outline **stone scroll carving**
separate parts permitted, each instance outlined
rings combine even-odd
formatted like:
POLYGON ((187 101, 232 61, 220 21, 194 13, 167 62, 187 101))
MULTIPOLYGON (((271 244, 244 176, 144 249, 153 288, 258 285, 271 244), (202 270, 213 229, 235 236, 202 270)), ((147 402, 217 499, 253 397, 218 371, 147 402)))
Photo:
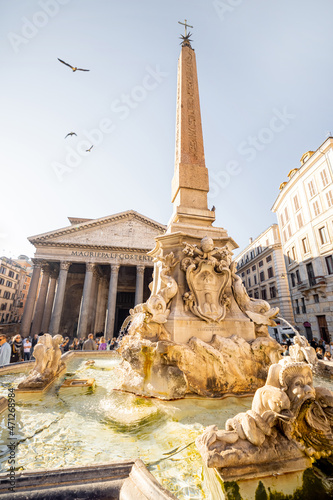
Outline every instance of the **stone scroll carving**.
POLYGON ((63 369, 66 365, 61 360, 62 353, 59 346, 63 342, 63 338, 60 334, 53 337, 47 333, 42 336, 40 336, 38 342, 34 348, 33 355, 35 359, 35 363, 32 369, 24 380, 18 385, 18 389, 42 389, 52 381, 63 369))
POLYGON ((250 298, 242 282, 242 279, 236 273, 236 264, 234 261, 230 266, 232 277, 232 288, 234 297, 241 311, 249 317, 256 325, 256 331, 257 335, 267 335, 267 326, 276 326, 274 319, 279 312, 279 307, 271 308, 269 303, 264 300, 250 298))
POLYGON ((179 262, 174 257, 172 252, 164 257, 162 256, 157 257, 154 261, 156 265, 154 280, 151 294, 146 303, 136 305, 134 309, 130 310, 131 322, 128 333, 133 334, 137 332, 142 336, 148 338, 155 336, 159 338, 168 338, 169 336, 163 325, 167 320, 170 313, 170 303, 172 299, 176 294, 178 290, 178 286, 176 281, 171 275, 172 270, 179 262))
POLYGON ((277 463, 282 463, 285 471, 299 470, 312 464, 309 458, 316 459, 330 455, 333 448, 333 392, 323 387, 313 387, 311 364, 285 359, 270 366, 266 384, 257 390, 254 397, 251 410, 237 415, 226 422, 225 430, 220 430, 215 426, 209 426, 195 442, 208 467, 219 467, 227 475, 242 477, 245 470, 255 474, 263 464, 267 467, 271 466, 273 474, 277 463))
POLYGON ((183 298, 185 305, 185 310, 189 310, 195 315, 208 322, 220 322, 224 319, 227 308, 227 303, 224 296, 224 291, 230 277, 231 252, 225 247, 214 247, 214 242, 210 237, 205 237, 201 240, 200 247, 185 242, 183 252, 187 257, 182 260, 181 265, 182 270, 186 272, 186 277, 190 292, 185 292, 183 298))

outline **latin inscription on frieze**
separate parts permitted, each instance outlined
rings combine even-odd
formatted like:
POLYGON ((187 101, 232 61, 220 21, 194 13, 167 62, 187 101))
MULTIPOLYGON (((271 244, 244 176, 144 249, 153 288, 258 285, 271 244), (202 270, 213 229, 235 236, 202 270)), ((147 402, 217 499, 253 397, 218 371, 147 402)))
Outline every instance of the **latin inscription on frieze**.
POLYGON ((121 261, 149 262, 152 262, 152 257, 146 255, 142 255, 127 253, 106 252, 86 251, 71 251, 71 257, 82 257, 91 258, 112 260, 113 259, 117 259, 121 261))

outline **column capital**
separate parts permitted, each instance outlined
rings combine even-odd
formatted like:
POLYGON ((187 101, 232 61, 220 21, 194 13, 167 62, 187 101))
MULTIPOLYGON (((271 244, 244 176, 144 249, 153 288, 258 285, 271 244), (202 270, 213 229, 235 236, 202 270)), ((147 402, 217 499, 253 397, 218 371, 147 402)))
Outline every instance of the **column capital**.
POLYGON ((119 271, 120 265, 118 264, 113 264, 109 265, 111 266, 111 272, 114 273, 118 273, 119 271))
POLYGON ((141 274, 143 275, 145 270, 145 266, 141 265, 137 265, 136 268, 137 274, 141 274))
POLYGON ((53 279, 57 279, 59 274, 60 273, 56 270, 51 270, 50 274, 50 278, 53 279))
POLYGON ((52 270, 49 264, 50 263, 43 262, 41 267, 42 267, 43 276, 44 275, 50 275, 52 270))
POLYGON ((44 261, 40 259, 32 258, 34 259, 31 259, 33 263, 33 267, 36 268, 42 268, 43 265, 45 265, 45 261, 44 261))
POLYGON ((68 271, 69 268, 72 263, 68 261, 61 261, 60 264, 60 270, 64 270, 68 271))
POLYGON ((96 265, 95 264, 90 262, 86 262, 86 272, 92 272, 96 269, 96 265))

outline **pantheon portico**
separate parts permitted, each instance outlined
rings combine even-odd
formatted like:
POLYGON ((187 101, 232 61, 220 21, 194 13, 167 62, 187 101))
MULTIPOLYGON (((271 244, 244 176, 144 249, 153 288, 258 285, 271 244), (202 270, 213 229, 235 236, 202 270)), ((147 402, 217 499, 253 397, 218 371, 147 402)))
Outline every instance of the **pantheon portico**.
POLYGON ((103 332, 107 338, 117 335, 124 320, 134 305, 146 301, 150 293, 148 284, 152 281, 153 261, 147 254, 155 245, 155 237, 165 233, 165 226, 132 210, 98 219, 87 219, 69 218, 71 225, 64 228, 30 237, 29 241, 35 246, 34 268, 26 304, 21 324, 21 336, 42 332, 85 338, 89 333, 103 332), (39 292, 37 296, 39 282, 39 292))

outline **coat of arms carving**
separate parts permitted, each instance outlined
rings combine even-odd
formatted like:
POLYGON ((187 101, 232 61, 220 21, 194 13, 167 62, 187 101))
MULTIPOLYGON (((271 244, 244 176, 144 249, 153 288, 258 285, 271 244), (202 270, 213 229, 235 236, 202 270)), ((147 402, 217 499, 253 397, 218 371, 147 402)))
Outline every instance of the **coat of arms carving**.
POLYGON ((185 243, 183 251, 187 256, 183 259, 181 264, 182 268, 186 273, 186 277, 190 292, 186 292, 183 297, 186 309, 190 309, 192 313, 208 322, 220 322, 225 318, 227 304, 224 298, 224 291, 231 276, 230 266, 231 260, 231 254, 227 247, 218 248, 214 246, 213 239, 206 237, 201 240, 200 246, 185 243))

